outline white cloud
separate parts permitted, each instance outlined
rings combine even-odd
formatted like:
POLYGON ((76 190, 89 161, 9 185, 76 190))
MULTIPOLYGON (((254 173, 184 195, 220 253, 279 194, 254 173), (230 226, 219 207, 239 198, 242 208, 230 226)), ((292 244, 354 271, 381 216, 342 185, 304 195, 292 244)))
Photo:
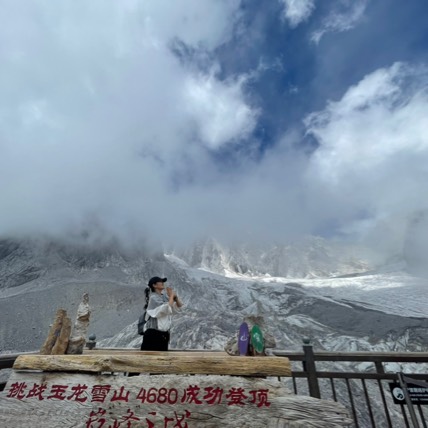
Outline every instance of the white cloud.
POLYGON ((144 13, 144 23, 147 31, 154 37, 163 40, 171 40, 177 37, 186 44, 196 48, 200 47, 212 50, 229 39, 232 35, 235 22, 239 17, 239 10, 240 0, 222 0, 218 1, 182 0, 178 1, 160 0, 152 1, 146 0, 142 2, 139 2, 144 13))
POLYGON ((0 236, 18 233, 65 233, 83 228, 89 219, 97 219, 102 229, 127 237, 151 235, 162 239, 173 233, 186 236, 187 229, 198 230, 206 228, 209 221, 198 220, 194 207, 204 190, 196 189, 188 199, 176 195, 175 189, 198 178, 200 182, 213 181, 216 171, 207 154, 207 148, 214 150, 246 137, 256 124, 257 110, 249 104, 245 94, 246 76, 232 76, 223 81, 214 71, 217 65, 209 60, 212 51, 231 38, 239 15, 239 1, 185 0, 179 2, 126 0, 121 2, 100 0, 66 0, 59 2, 32 1, 26 8, 12 0, 3 3, 0 25, 0 60, 2 67, 0 78, 0 197, 0 236), (177 41, 207 55, 203 69, 172 52, 171 48, 177 41))
POLYGON ((328 15, 323 21, 321 27, 312 34, 311 39, 313 42, 318 43, 325 34, 329 32, 341 32, 350 30, 356 26, 360 22, 363 17, 369 0, 339 0, 328 15))
POLYGON ((236 81, 220 82, 213 76, 204 75, 190 78, 184 87, 186 100, 186 108, 193 119, 194 117, 198 133, 202 141, 210 148, 214 149, 218 148, 224 144, 239 138, 245 138, 253 129, 256 123, 257 111, 249 107, 245 102, 243 95, 243 86, 246 80, 242 78, 236 81))
POLYGON ((0 20, 0 177, 0 236, 37 233, 63 235, 94 227, 101 236, 118 236, 126 242, 150 238, 173 242, 206 234, 229 238, 278 240, 319 231, 332 222, 331 230, 348 224, 348 230, 370 233, 376 225, 389 218, 402 218, 425 205, 428 157, 427 129, 428 103, 426 69, 399 63, 372 73, 347 90, 340 100, 330 101, 323 110, 309 115, 304 125, 321 146, 309 160, 299 149, 299 133, 290 131, 260 157, 250 157, 259 111, 250 101, 251 73, 224 77, 214 51, 230 39, 240 18, 237 2, 213 0, 186 2, 186 8, 155 1, 65 0, 61 2, 32 1, 28 9, 11 0, 4 3, 0 20), (228 148, 237 156, 243 151, 240 165, 227 161, 228 148), (192 59, 194 54, 204 58, 203 67, 192 59), (184 46, 183 51, 173 53, 171 47, 184 46), (213 161, 212 153, 223 157, 221 162, 213 161))
POLYGON ((288 21, 290 26, 293 28, 297 26, 302 22, 306 21, 311 15, 315 8, 315 0, 280 0, 284 6, 284 18, 288 21))
POLYGON ((356 230, 351 221, 361 224, 360 232, 371 233, 378 225, 392 222, 396 231, 403 229, 408 218, 416 211, 426 209, 428 205, 425 196, 428 192, 428 71, 426 67, 397 63, 388 68, 380 69, 366 76, 357 84, 349 89, 339 101, 330 101, 324 110, 309 115, 305 121, 307 132, 313 135, 320 145, 312 158, 307 178, 319 192, 324 193, 328 214, 333 217, 336 209, 338 219, 344 211, 342 219, 347 228, 356 230))

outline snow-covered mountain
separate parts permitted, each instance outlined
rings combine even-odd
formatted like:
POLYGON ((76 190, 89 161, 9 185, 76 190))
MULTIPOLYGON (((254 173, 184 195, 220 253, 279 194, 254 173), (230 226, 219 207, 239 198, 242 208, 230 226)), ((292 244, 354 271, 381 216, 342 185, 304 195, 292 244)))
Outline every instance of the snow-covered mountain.
POLYGON ((406 273, 400 264, 377 270, 354 249, 329 243, 320 238, 308 238, 297 245, 256 248, 248 246, 229 248, 212 239, 186 250, 169 250, 169 254, 153 253, 146 250, 126 251, 115 245, 94 248, 41 241, 18 242, 7 240, 0 242, 0 350, 36 350, 42 343, 57 308, 64 307, 73 314, 84 292, 89 292, 92 309, 91 330, 103 344, 111 346, 138 346, 141 339, 136 333, 135 323, 143 305, 143 290, 148 279, 155 275, 165 275, 172 286, 176 288, 187 306, 178 318, 172 337, 172 347, 221 349, 248 312, 258 310, 276 338, 278 349, 300 349, 303 337, 310 337, 316 347, 327 349, 399 349, 418 350, 427 347, 426 327, 428 308, 424 280, 406 273))
POLYGON ((174 248, 170 253, 185 261, 191 267, 200 268, 221 274, 235 273, 247 276, 259 276, 263 274, 291 278, 301 278, 328 277, 369 271, 373 266, 367 258, 367 249, 363 249, 356 246, 345 245, 338 242, 328 241, 319 237, 307 237, 299 241, 288 244, 276 244, 252 245, 247 243, 237 244, 233 246, 225 245, 212 238, 202 240, 190 247, 183 249, 174 248))

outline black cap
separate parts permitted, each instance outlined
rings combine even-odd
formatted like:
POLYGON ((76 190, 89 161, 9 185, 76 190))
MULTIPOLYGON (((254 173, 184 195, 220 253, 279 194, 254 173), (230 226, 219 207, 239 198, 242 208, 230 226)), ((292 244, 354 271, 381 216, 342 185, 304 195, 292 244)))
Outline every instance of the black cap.
POLYGON ((148 285, 149 287, 159 282, 163 282, 163 283, 167 281, 167 278, 153 277, 149 280, 148 285))

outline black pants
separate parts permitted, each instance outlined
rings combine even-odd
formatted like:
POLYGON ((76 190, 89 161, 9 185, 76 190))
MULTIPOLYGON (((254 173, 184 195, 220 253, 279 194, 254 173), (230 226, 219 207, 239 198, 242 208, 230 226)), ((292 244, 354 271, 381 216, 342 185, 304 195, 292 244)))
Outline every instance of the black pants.
POLYGON ((168 351, 168 347, 170 338, 170 333, 161 331, 154 329, 148 329, 145 333, 143 337, 143 341, 141 346, 141 350, 152 351, 168 351))

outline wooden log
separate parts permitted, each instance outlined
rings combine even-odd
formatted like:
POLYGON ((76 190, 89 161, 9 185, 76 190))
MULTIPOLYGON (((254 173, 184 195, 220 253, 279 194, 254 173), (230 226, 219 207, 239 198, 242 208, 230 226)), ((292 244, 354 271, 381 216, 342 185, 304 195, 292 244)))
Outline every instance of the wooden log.
MULTIPOLYGON (((138 349, 127 348, 96 348, 91 350, 85 349, 83 354, 88 355, 113 355, 117 354, 124 355, 163 355, 166 353, 164 351, 142 351, 138 349)), ((179 351, 171 350, 167 352, 167 354, 173 356, 191 355, 198 356, 203 356, 205 355, 210 356, 214 355, 219 356, 228 357, 228 355, 225 351, 199 350, 193 350, 179 351)))
POLYGON ((98 376, 85 374, 43 373, 30 373, 14 372, 4 392, 0 396, 0 427, 7 428, 38 426, 48 428, 127 427, 135 427, 240 428, 339 428, 349 426, 352 422, 344 406, 339 403, 293 395, 279 380, 220 376, 211 376, 143 375, 132 377, 108 375, 98 376))
POLYGON ((72 335, 71 335, 66 353, 69 354, 82 354, 86 341, 87 331, 89 323, 90 313, 89 300, 89 296, 87 292, 83 296, 82 301, 79 305, 75 322, 72 335))
POLYGON ((55 319, 50 329, 47 337, 40 351, 40 354, 50 355, 53 348, 60 334, 62 328, 63 320, 66 315, 66 311, 61 308, 57 310, 55 319))
POLYGON ((63 322, 60 334, 59 335, 55 344, 52 349, 51 354, 54 355, 61 355, 65 354, 66 351, 68 346, 71 330, 71 321, 69 317, 65 316, 63 319, 63 322))
POLYGON ((289 360, 284 357, 236 357, 217 355, 176 355, 172 355, 167 352, 157 352, 152 354, 146 353, 138 355, 117 355, 53 355, 49 356, 43 355, 23 355, 17 358, 14 365, 15 370, 71 371, 82 372, 123 372, 165 374, 207 374, 253 376, 291 376, 291 368, 289 360))

